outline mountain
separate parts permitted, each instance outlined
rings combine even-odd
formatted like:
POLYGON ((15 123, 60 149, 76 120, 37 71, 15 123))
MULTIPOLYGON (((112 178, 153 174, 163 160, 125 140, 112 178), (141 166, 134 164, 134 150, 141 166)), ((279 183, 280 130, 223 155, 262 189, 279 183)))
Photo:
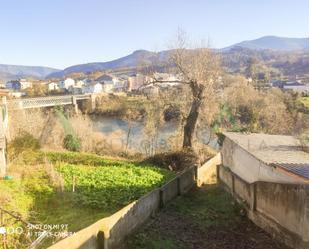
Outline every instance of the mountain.
POLYGON ((228 50, 232 48, 239 47, 251 49, 256 50, 263 50, 268 49, 278 51, 290 51, 305 50, 309 50, 309 38, 290 38, 271 36, 266 36, 253 40, 244 41, 225 48, 222 50, 224 51, 228 50))
POLYGON ((162 61, 168 57, 168 51, 163 51, 158 53, 152 52, 145 50, 137 50, 131 54, 121 58, 114 60, 106 62, 99 62, 83 64, 72 66, 65 69, 61 71, 55 72, 48 75, 48 78, 56 78, 63 77, 70 74, 75 73, 90 73, 96 71, 115 69, 124 68, 135 68, 140 65, 144 65, 162 61))
POLYGON ((27 78, 29 77, 39 79, 43 79, 48 75, 55 72, 60 71, 57 69, 47 67, 35 66, 28 66, 10 65, 0 64, 0 80, 4 81, 13 80, 20 78, 27 78))
MULTIPOLYGON (((307 54, 306 57, 306 63, 302 63, 302 61, 304 54, 309 52, 309 38, 288 38, 272 36, 267 36, 257 39, 248 41, 244 41, 222 49, 214 50, 221 53, 222 53, 225 66, 231 71, 236 72, 241 68, 245 67, 250 58, 257 58, 262 61, 271 66, 273 66, 279 70, 283 68, 285 73, 308 73, 306 68, 307 64, 307 54), (293 64, 293 70, 288 70, 288 66, 293 64), (275 60, 279 63, 274 64, 275 60)), ((53 72, 46 77, 49 78, 59 78, 67 76, 74 73, 82 73, 87 74, 97 71, 123 69, 125 68, 134 69, 140 65, 153 64, 159 63, 167 59, 171 51, 162 51, 157 53, 145 50, 137 50, 131 54, 112 61, 91 63, 76 65, 72 66, 60 71, 53 72)))

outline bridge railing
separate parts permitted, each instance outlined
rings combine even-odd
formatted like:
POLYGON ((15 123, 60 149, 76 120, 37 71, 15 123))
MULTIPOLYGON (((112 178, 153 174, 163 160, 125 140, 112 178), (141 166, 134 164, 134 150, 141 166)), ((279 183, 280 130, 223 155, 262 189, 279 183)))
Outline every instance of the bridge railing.
POLYGON ((48 107, 53 106, 64 105, 75 104, 74 101, 76 100, 80 100, 89 99, 92 97, 89 95, 65 95, 61 96, 51 96, 45 97, 29 98, 25 98, 8 100, 7 102, 8 108, 12 110, 19 109, 37 108, 42 107, 48 107))

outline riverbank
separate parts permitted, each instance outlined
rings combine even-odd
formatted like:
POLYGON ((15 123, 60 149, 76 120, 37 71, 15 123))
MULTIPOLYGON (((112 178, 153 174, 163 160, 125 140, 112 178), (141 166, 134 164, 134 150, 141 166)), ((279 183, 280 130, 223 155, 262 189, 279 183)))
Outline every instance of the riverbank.
POLYGON ((130 96, 123 94, 107 94, 100 97, 96 98, 95 104, 95 108, 93 109, 86 105, 81 108, 83 113, 88 114, 105 117, 125 119, 129 121, 139 121, 143 120, 146 116, 150 107, 157 106, 161 108, 157 110, 162 112, 163 117, 165 121, 176 120, 180 120, 180 103, 174 100, 169 100, 169 105, 165 106, 162 99, 156 99, 148 98, 142 95, 138 96, 130 96))

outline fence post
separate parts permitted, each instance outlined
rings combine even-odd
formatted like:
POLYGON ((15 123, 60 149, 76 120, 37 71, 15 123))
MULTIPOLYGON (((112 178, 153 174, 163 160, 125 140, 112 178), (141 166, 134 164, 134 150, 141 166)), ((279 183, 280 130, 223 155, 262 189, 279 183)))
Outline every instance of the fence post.
POLYGON ((74 107, 74 110, 77 115, 78 112, 78 108, 77 101, 75 96, 72 96, 72 103, 74 107))
POLYGON ((90 95, 91 101, 91 112, 95 110, 96 106, 96 99, 94 94, 92 94, 90 95))

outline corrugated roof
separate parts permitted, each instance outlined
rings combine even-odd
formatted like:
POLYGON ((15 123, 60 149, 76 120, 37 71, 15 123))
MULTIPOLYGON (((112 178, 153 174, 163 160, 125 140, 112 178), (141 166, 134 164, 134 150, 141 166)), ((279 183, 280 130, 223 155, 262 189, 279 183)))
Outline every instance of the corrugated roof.
POLYGON ((305 178, 308 179, 309 179, 309 164, 305 164, 287 163, 281 163, 278 166, 290 172, 305 178))

